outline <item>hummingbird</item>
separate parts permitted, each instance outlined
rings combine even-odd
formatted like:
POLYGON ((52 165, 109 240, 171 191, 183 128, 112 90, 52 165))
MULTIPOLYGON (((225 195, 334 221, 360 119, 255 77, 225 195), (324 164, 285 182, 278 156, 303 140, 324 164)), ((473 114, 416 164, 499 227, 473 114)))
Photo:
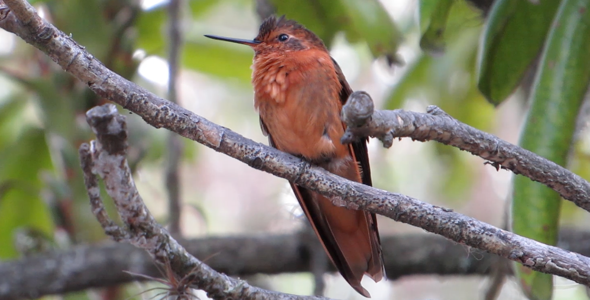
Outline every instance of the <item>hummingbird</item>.
MULTIPOLYGON (((251 46, 254 51, 252 82, 254 89, 254 105, 259 114, 261 129, 268 138, 270 146, 302 158, 339 176, 368 185, 372 185, 367 149, 367 138, 346 145, 339 142, 346 128, 340 117, 341 110, 352 91, 336 61, 332 58, 321 39, 296 21, 272 16, 263 21, 256 37, 252 40, 205 35, 209 38, 251 46)), ((345 280, 358 292, 365 297, 371 296, 361 285, 361 280, 365 274, 377 282, 384 277, 383 258, 375 214, 335 206, 328 197, 291 183, 292 189, 311 225, 331 260, 345 280)))

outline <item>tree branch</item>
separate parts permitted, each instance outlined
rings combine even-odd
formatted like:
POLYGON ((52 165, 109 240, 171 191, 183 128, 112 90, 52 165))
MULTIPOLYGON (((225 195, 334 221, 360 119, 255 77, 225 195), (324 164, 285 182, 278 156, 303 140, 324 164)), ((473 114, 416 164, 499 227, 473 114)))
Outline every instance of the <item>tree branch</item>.
MULTIPOLYGON (((81 245, 65 251, 45 253, 12 261, 0 263, 0 299, 11 300, 26 298, 37 298, 45 295, 66 293, 127 283, 138 279, 122 271, 129 271, 156 277, 161 276, 149 255, 143 250, 127 244, 115 243, 108 243, 103 245, 95 246, 81 245)), ((304 272, 311 272, 311 255, 306 245, 308 237, 303 233, 272 235, 265 234, 235 237, 209 237, 200 239, 180 240, 181 244, 193 255, 206 263, 214 269, 232 276, 246 276, 260 273, 269 274, 304 272)), ((391 279, 415 275, 489 275, 493 265, 509 262, 493 255, 468 248, 436 235, 424 234, 411 235, 385 236, 382 241, 387 276, 391 279)), ((561 230, 559 247, 590 256, 590 232, 570 230, 561 230)), ((326 261, 326 268, 334 271, 332 264, 326 261)))
MULTIPOLYGON (((146 122, 157 128, 164 127, 237 159, 253 167, 273 174, 327 196, 334 200, 336 204, 355 209, 360 209, 386 216, 398 221, 410 224, 441 235, 462 244, 484 250, 523 264, 537 271, 558 275, 586 285, 590 285, 590 259, 579 254, 543 244, 511 233, 444 208, 421 202, 408 196, 388 192, 346 180, 295 157, 247 139, 228 129, 215 124, 185 109, 156 96, 128 81, 107 69, 91 55, 69 37, 38 16, 25 0, 3 0, 12 11, 0 23, 0 27, 11 30, 25 40, 44 52, 67 71, 84 82, 97 94, 113 101, 141 116, 146 122)), ((177 249, 175 242, 170 240, 172 249, 177 249)), ((191 265, 197 265, 196 261, 190 260, 191 265)))
MULTIPOLYGON (((181 202, 180 193, 179 166, 183 151, 183 140, 176 134, 172 133, 168 133, 168 142, 166 162, 165 179, 165 183, 168 196, 168 216, 169 230, 173 235, 181 235, 181 202)), ((183 1, 181 0, 170 0, 168 6, 168 24, 169 42, 168 65, 169 69, 168 92, 168 97, 171 102, 178 103, 177 82, 179 70, 179 62, 183 42, 180 21, 181 20, 180 11, 183 1)))
POLYGON ((348 127, 341 141, 350 142, 357 139, 369 136, 379 138, 388 149, 395 138, 409 137, 418 141, 427 141, 432 140, 467 151, 488 161, 493 167, 509 170, 516 174, 520 174, 539 182, 551 188, 560 194, 563 198, 571 201, 586 211, 590 211, 590 183, 579 176, 555 163, 522 148, 502 140, 491 134, 483 132, 456 120, 436 106, 429 106, 426 114, 401 110, 385 111, 374 110, 374 106, 370 96, 363 92, 355 92, 343 108, 342 116, 348 127))
MULTIPOLYGON (((204 290, 211 299, 283 299, 287 300, 304 299, 321 299, 314 297, 304 297, 268 291, 248 285, 245 281, 231 278, 212 269, 191 255, 162 227, 155 220, 145 205, 135 186, 126 158, 127 150, 127 135, 125 118, 118 114, 117 108, 112 103, 91 109, 86 113, 87 121, 98 138, 89 144, 82 144, 79 151, 85 177, 85 181, 89 196, 96 201, 100 201, 95 174, 102 177, 108 194, 113 199, 119 215, 126 227, 126 241, 137 247, 146 250, 154 260, 172 269, 181 279, 183 286, 189 286, 204 290)), ((110 227, 113 222, 101 222, 106 232, 113 231, 110 227)), ((115 230, 116 238, 121 238, 120 230, 115 230)), ((105 214, 100 216, 105 219, 105 214)))

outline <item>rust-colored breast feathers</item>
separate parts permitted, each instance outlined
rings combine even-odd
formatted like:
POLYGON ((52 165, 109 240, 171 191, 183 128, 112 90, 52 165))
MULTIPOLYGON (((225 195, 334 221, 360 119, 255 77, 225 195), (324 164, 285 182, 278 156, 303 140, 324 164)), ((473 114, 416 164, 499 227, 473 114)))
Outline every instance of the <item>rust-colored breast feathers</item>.
POLYGON ((287 78, 289 71, 284 62, 276 53, 272 53, 256 59, 252 67, 253 69, 253 76, 252 81, 254 86, 256 98, 255 106, 258 110, 258 100, 263 98, 274 102, 281 103, 285 101, 285 93, 288 86, 287 78))
POLYGON ((305 51, 299 51, 281 54, 277 53, 256 57, 253 66, 253 82, 255 89, 255 106, 259 113, 275 143, 277 148, 296 155, 301 155, 311 160, 327 160, 331 158, 349 156, 348 148, 340 144, 339 140, 343 133, 343 126, 339 116, 341 105, 339 98, 339 93, 341 86, 329 54, 324 51, 312 49, 305 51))

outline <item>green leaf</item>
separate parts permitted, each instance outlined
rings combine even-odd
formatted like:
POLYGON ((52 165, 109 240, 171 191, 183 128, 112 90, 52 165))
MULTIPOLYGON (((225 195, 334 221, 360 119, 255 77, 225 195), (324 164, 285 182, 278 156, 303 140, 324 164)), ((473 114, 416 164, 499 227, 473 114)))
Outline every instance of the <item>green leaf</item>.
POLYGON ((331 5, 324 0, 317 1, 313 0, 284 1, 282 0, 269 0, 275 8, 277 15, 286 15, 287 18, 295 20, 302 24, 307 28, 315 33, 325 44, 329 48, 337 32, 341 31, 343 29, 336 20, 337 15, 343 15, 342 8, 337 0, 333 2, 333 8, 326 10, 331 5))
POLYGON ((53 236, 54 225, 49 210, 41 197, 41 188, 42 184, 40 176, 41 171, 51 171, 52 165, 43 130, 34 128, 28 128, 23 133, 14 143, 3 148, 0 152, 3 162, 0 166, 0 243, 0 259, 17 257, 18 253, 13 244, 13 234, 16 229, 24 227, 43 233, 49 237, 53 236))
POLYGON ((38 97, 36 97, 38 107, 43 112, 42 116, 45 129, 68 139, 72 138, 77 130, 72 124, 72 120, 75 119, 76 114, 75 110, 76 100, 83 98, 74 92, 69 93, 65 93, 59 88, 64 86, 66 82, 61 80, 68 80, 60 74, 56 74, 58 75, 46 78, 37 78, 27 81, 26 86, 37 93, 38 97))
POLYGON ((496 0, 493 5, 484 31, 483 42, 480 48, 479 74, 478 85, 480 90, 492 104, 498 105, 510 95, 517 87, 531 64, 540 52, 551 23, 561 1, 555 0, 533 2, 525 0, 496 0))
POLYGON ((140 15, 136 24, 136 27, 138 31, 137 47, 144 50, 149 54, 164 54, 165 49, 164 32, 165 28, 164 24, 166 20, 166 13, 165 9, 153 9, 149 11, 144 12, 140 15))
POLYGON ((449 50, 444 56, 436 57, 421 55, 412 64, 392 91, 385 105, 385 109, 394 109, 402 107, 405 100, 411 98, 422 98, 430 104, 438 105, 446 111, 463 122, 467 122, 471 125, 478 126, 469 121, 481 121, 482 108, 487 115, 492 111, 484 107, 490 105, 485 102, 478 102, 481 96, 475 85, 475 75, 473 71, 476 58, 478 38, 480 31, 478 27, 462 27, 455 29, 449 40, 449 50), (478 108, 472 112, 468 107, 478 108))
MULTIPOLYGON (((590 0, 563 0, 553 23, 542 55, 530 100, 531 106, 520 141, 521 146, 563 166, 565 166, 572 142, 577 115, 590 82, 590 61, 587 56, 590 48, 590 0)), ((561 199, 556 192, 545 186, 518 175, 514 180, 514 189, 512 211, 512 226, 515 233, 552 245, 556 244, 561 199)), ((530 299, 551 299, 552 289, 552 275, 537 273, 521 265, 517 265, 517 274, 522 289, 530 299)))
POLYGON ((452 7, 455 2, 454 0, 438 0, 436 3, 430 0, 420 0, 420 6, 421 28, 423 23, 429 23, 420 40, 420 46, 422 50, 429 53, 436 54, 444 52, 445 44, 444 34, 446 29, 447 21, 452 7), (427 17, 428 21, 425 20, 427 17))
POLYGON ((397 63, 402 65, 403 61, 397 57, 397 50, 402 40, 402 35, 388 14, 379 1, 373 0, 368 1, 346 0, 340 0, 344 9, 346 15, 339 18, 344 26, 347 39, 352 42, 358 39, 365 41, 375 58, 382 56, 386 57, 390 63, 397 63))
POLYGON ((221 43, 203 38, 199 42, 189 41, 185 42, 185 51, 183 51, 182 63, 184 67, 196 70, 200 72, 222 77, 235 78, 239 79, 245 82, 249 82, 251 78, 251 72, 250 67, 254 53, 251 48, 246 46, 227 43, 221 43))
MULTIPOLYGON (((138 35, 137 44, 138 48, 145 50, 149 54, 158 54, 164 56, 166 49, 166 42, 165 38, 168 34, 166 31, 167 21, 168 23, 167 6, 163 4, 142 13, 139 16, 136 25, 139 34, 138 35)), ((189 1, 188 5, 190 9, 191 17, 194 18, 201 16, 211 10, 216 5, 218 5, 222 2, 215 0, 201 0, 197 1, 189 1)))
POLYGON ((16 139, 23 129, 24 119, 24 111, 28 100, 23 95, 12 95, 4 99, 3 98, 0 104, 0 149, 11 143, 16 139))
POLYGON ((111 32, 116 23, 106 19, 104 14, 99 13, 104 11, 104 7, 108 4, 101 0, 69 1, 64 1, 55 0, 46 2, 52 14, 53 24, 61 30, 72 36, 79 44, 83 45, 91 53, 100 59, 105 59, 109 49, 105 44, 112 40, 111 32))
POLYGON ((210 11, 211 8, 216 5, 220 3, 220 1, 216 0, 201 0, 197 1, 189 1, 189 3, 193 19, 194 18, 200 16, 210 11))
MULTIPOLYGON (((416 60, 412 61, 408 69, 392 91, 385 105, 386 110, 400 108, 406 99, 419 96, 426 99, 429 104, 435 104, 441 107, 451 103, 447 108, 457 108, 457 101, 461 101, 466 98, 451 89, 459 83, 469 88, 470 101, 476 101, 473 97, 481 97, 478 91, 470 91, 476 88, 474 75, 475 61, 481 28, 481 22, 480 13, 463 1, 456 1, 450 10, 445 31, 445 40, 448 45, 448 51, 442 56, 436 58, 426 55, 420 55, 416 60), (463 79, 457 81, 459 77, 463 79)), ((424 31, 430 21, 430 17, 436 7, 437 1, 424 0, 420 4, 420 26, 424 31)), ((462 112, 466 110, 456 110, 462 112)), ((472 113, 467 111, 467 115, 472 113)))

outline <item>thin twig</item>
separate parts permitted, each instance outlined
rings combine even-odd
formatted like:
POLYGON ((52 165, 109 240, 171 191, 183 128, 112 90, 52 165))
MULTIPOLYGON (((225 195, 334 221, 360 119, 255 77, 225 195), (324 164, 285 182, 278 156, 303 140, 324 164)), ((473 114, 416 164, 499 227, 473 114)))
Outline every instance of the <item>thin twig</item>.
POLYGON ((182 33, 180 23, 181 19, 180 10, 183 3, 182 0, 170 0, 168 6, 168 34, 169 38, 168 43, 169 43, 168 60, 169 77, 168 86, 168 97, 171 102, 178 103, 177 82, 179 70, 179 63, 183 42, 182 33))
POLYGON ((93 166, 93 160, 92 160, 90 147, 87 143, 80 146, 79 152, 82 170, 83 168, 84 179, 88 195, 90 199, 91 208, 92 212, 95 216, 105 231, 106 234, 113 237, 117 241, 123 241, 129 238, 128 237, 127 233, 114 222, 108 215, 106 211, 100 195, 100 188, 98 184, 98 179, 92 170, 93 166))
MULTIPOLYGON (((168 133, 168 142, 165 173, 165 184, 168 197, 168 227, 170 232, 175 235, 181 235, 181 206, 180 191, 181 187, 179 178, 180 174, 179 170, 179 166, 183 151, 183 140, 176 134, 172 133, 168 133)), ((183 42, 180 24, 180 9, 183 4, 181 0, 170 0, 168 5, 169 43, 168 64, 169 70, 168 93, 168 98, 171 102, 178 103, 177 81, 179 70, 179 60, 183 42)))
POLYGON ((494 257, 494 262, 490 269, 491 273, 488 280, 490 280, 485 289, 484 296, 484 300, 496 300, 499 296, 503 286, 508 276, 511 272, 511 265, 504 260, 498 257, 494 257))

